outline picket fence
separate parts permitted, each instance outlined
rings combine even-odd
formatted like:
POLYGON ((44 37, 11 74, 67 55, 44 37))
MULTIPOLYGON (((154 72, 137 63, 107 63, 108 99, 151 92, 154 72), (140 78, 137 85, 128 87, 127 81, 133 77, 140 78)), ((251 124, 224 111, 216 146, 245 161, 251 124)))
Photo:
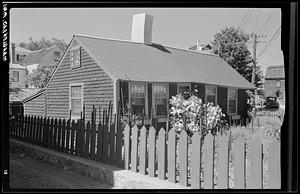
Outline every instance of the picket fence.
MULTIPOLYGON (((162 127, 159 131, 152 127, 148 129, 144 126, 140 127, 135 126, 131 127, 127 126, 123 129, 120 122, 119 114, 112 116, 112 109, 104 110, 101 118, 99 109, 99 123, 96 125, 96 110, 93 106, 91 121, 85 122, 84 118, 77 121, 78 122, 63 119, 29 116, 20 116, 10 121, 10 137, 19 140, 27 142, 72 155, 83 157, 127 169, 147 176, 156 177, 163 180, 189 187, 197 189, 263 189, 263 169, 264 161, 263 144, 259 139, 255 139, 251 142, 249 142, 250 148, 249 152, 246 151, 246 142, 240 137, 233 141, 228 137, 224 135, 214 136, 210 133, 203 138, 199 133, 195 133, 190 138, 184 130, 179 134, 172 129, 166 131, 162 127), (229 187, 229 172, 230 154, 233 154, 233 187, 229 187), (250 159, 250 172, 249 181, 246 181, 246 154, 250 159)), ((267 188, 272 189, 279 189, 281 185, 280 164, 280 143, 275 139, 269 146, 267 159, 268 171, 267 188)))
MULTIPOLYGON (((218 136, 214 136, 210 133, 202 139, 198 132, 194 133, 190 140, 187 134, 184 130, 179 135, 172 129, 167 133, 162 127, 158 133, 154 128, 150 127, 149 131, 143 126, 142 128, 126 126, 124 130, 125 164, 125 169, 131 170, 152 177, 157 177, 160 179, 175 183, 179 182, 179 184, 196 189, 229 189, 229 151, 233 154, 234 177, 233 184, 233 189, 263 189, 263 143, 258 139, 254 139, 250 144, 249 156, 250 160, 250 170, 249 184, 246 184, 246 142, 240 137, 233 142, 225 135, 218 136), (217 157, 217 165, 214 157, 217 157), (216 144, 218 144, 218 149, 216 150, 216 144)), ((278 141, 274 140, 269 146, 268 161, 268 177, 267 184, 269 189, 279 189, 281 184, 280 167, 280 146, 278 141)))
MULTIPOLYGON (((98 161, 115 165, 121 167, 123 162, 122 159, 122 146, 123 132, 118 123, 118 122, 112 121, 112 109, 104 110, 103 109, 102 120, 99 113, 99 122, 97 126, 95 122, 96 114, 95 106, 91 114, 91 122, 89 121, 85 124, 84 118, 76 121, 78 122, 62 119, 31 116, 20 116, 10 121, 10 137, 19 140, 27 142, 65 153, 79 156, 98 161)), ((118 120, 118 115, 113 118, 118 120)))

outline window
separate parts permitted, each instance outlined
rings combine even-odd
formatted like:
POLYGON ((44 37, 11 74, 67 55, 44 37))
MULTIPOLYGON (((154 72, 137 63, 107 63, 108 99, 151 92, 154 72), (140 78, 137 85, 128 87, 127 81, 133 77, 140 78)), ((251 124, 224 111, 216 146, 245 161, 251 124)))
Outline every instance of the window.
POLYGON ((146 105, 145 101, 146 93, 146 85, 141 83, 130 83, 130 99, 131 107, 133 114, 142 116, 144 111, 145 114, 146 112, 146 105))
POLYGON ((237 90, 232 88, 228 88, 228 114, 233 114, 237 113, 237 90))
POLYGON ((15 71, 11 72, 13 73, 13 81, 15 82, 19 82, 19 71, 15 71))
POLYGON ((153 84, 153 92, 152 90, 153 96, 153 103, 156 115, 157 116, 167 116, 168 104, 168 89, 167 84, 153 84))
POLYGON ((211 102, 215 105, 217 102, 216 97, 217 91, 217 87, 215 86, 206 86, 205 91, 205 93, 206 103, 211 102))
POLYGON ((17 59, 15 60, 18 61, 20 60, 20 55, 18 53, 16 56, 17 59))
POLYGON ((281 83, 280 80, 276 80, 275 86, 276 88, 280 88, 281 87, 281 83))
POLYGON ((58 51, 54 51, 54 62, 58 62, 60 58, 60 52, 58 51))
POLYGON ((71 115, 71 119, 80 119, 82 110, 83 110, 83 97, 82 84, 72 84, 74 85, 70 85, 70 105, 71 115))
POLYGON ((191 89, 190 90, 191 86, 190 84, 178 84, 178 86, 177 90, 178 94, 182 93, 184 91, 190 91, 191 89))
POLYGON ((70 54, 71 68, 75 68, 80 67, 80 47, 79 45, 78 46, 74 46, 72 49, 71 47, 70 54))

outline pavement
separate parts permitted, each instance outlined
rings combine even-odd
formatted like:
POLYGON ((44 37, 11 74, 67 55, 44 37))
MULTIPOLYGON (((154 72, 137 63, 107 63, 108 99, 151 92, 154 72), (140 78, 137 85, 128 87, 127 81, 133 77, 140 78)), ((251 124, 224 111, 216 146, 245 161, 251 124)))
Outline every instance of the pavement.
POLYGON ((28 157, 23 157, 25 156, 21 154, 9 153, 9 173, 8 171, 9 178, 9 185, 11 189, 112 189, 111 185, 101 183, 95 180, 79 174, 75 172, 66 170, 52 165, 47 163, 44 163, 28 157))

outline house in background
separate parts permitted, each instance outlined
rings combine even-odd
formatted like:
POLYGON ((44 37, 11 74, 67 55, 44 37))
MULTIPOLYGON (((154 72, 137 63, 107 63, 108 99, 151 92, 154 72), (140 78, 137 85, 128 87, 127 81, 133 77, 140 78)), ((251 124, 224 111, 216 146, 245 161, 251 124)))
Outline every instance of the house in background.
POLYGON ((277 98, 277 100, 282 108, 285 106, 285 79, 284 66, 280 65, 281 66, 271 66, 267 67, 266 73, 265 76, 265 82, 264 86, 265 92, 265 97, 274 96, 278 97, 277 98))
POLYGON ((18 46, 17 47, 15 43, 11 43, 10 46, 11 44, 10 50, 12 63, 17 63, 22 60, 29 54, 33 52, 33 51, 18 46))
POLYGON ((10 72, 11 82, 10 87, 13 88, 27 88, 28 86, 26 82, 27 76, 27 71, 26 67, 23 66, 19 64, 10 63, 9 74, 10 72))
POLYGON ((190 45, 188 46, 188 50, 200 52, 202 53, 213 54, 212 46, 209 44, 201 44, 201 43, 198 39, 197 42, 195 45, 190 45))
POLYGON ((202 98, 204 102, 212 102, 219 105, 227 115, 239 115, 243 117, 247 117, 247 97, 246 90, 255 88, 246 79, 217 55, 207 54, 165 46, 152 42, 152 16, 145 14, 134 15, 133 20, 131 41, 106 39, 81 35, 74 35, 52 76, 45 88, 34 95, 24 100, 24 110, 25 114, 67 119, 71 109, 71 119, 79 119, 85 105, 85 120, 90 120, 93 105, 100 106, 102 110, 108 107, 109 102, 112 102, 114 112, 118 111, 116 105, 119 101, 123 105, 128 103, 132 112, 137 115, 145 114, 145 124, 150 124, 151 113, 158 123, 166 124, 167 114, 169 107, 169 99, 185 89, 197 90, 197 95, 202 98))

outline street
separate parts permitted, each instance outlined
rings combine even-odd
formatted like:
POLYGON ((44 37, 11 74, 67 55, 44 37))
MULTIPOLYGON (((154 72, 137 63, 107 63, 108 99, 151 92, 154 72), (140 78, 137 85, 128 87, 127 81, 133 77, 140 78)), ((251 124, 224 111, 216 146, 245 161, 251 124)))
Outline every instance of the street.
POLYGON ((24 157, 18 154, 12 154, 10 153, 9 157, 10 161, 9 172, 9 185, 11 189, 109 189, 113 188, 108 184, 104 184, 92 179, 81 175, 75 172, 71 172, 51 165, 47 163, 40 162, 28 157, 24 157))

